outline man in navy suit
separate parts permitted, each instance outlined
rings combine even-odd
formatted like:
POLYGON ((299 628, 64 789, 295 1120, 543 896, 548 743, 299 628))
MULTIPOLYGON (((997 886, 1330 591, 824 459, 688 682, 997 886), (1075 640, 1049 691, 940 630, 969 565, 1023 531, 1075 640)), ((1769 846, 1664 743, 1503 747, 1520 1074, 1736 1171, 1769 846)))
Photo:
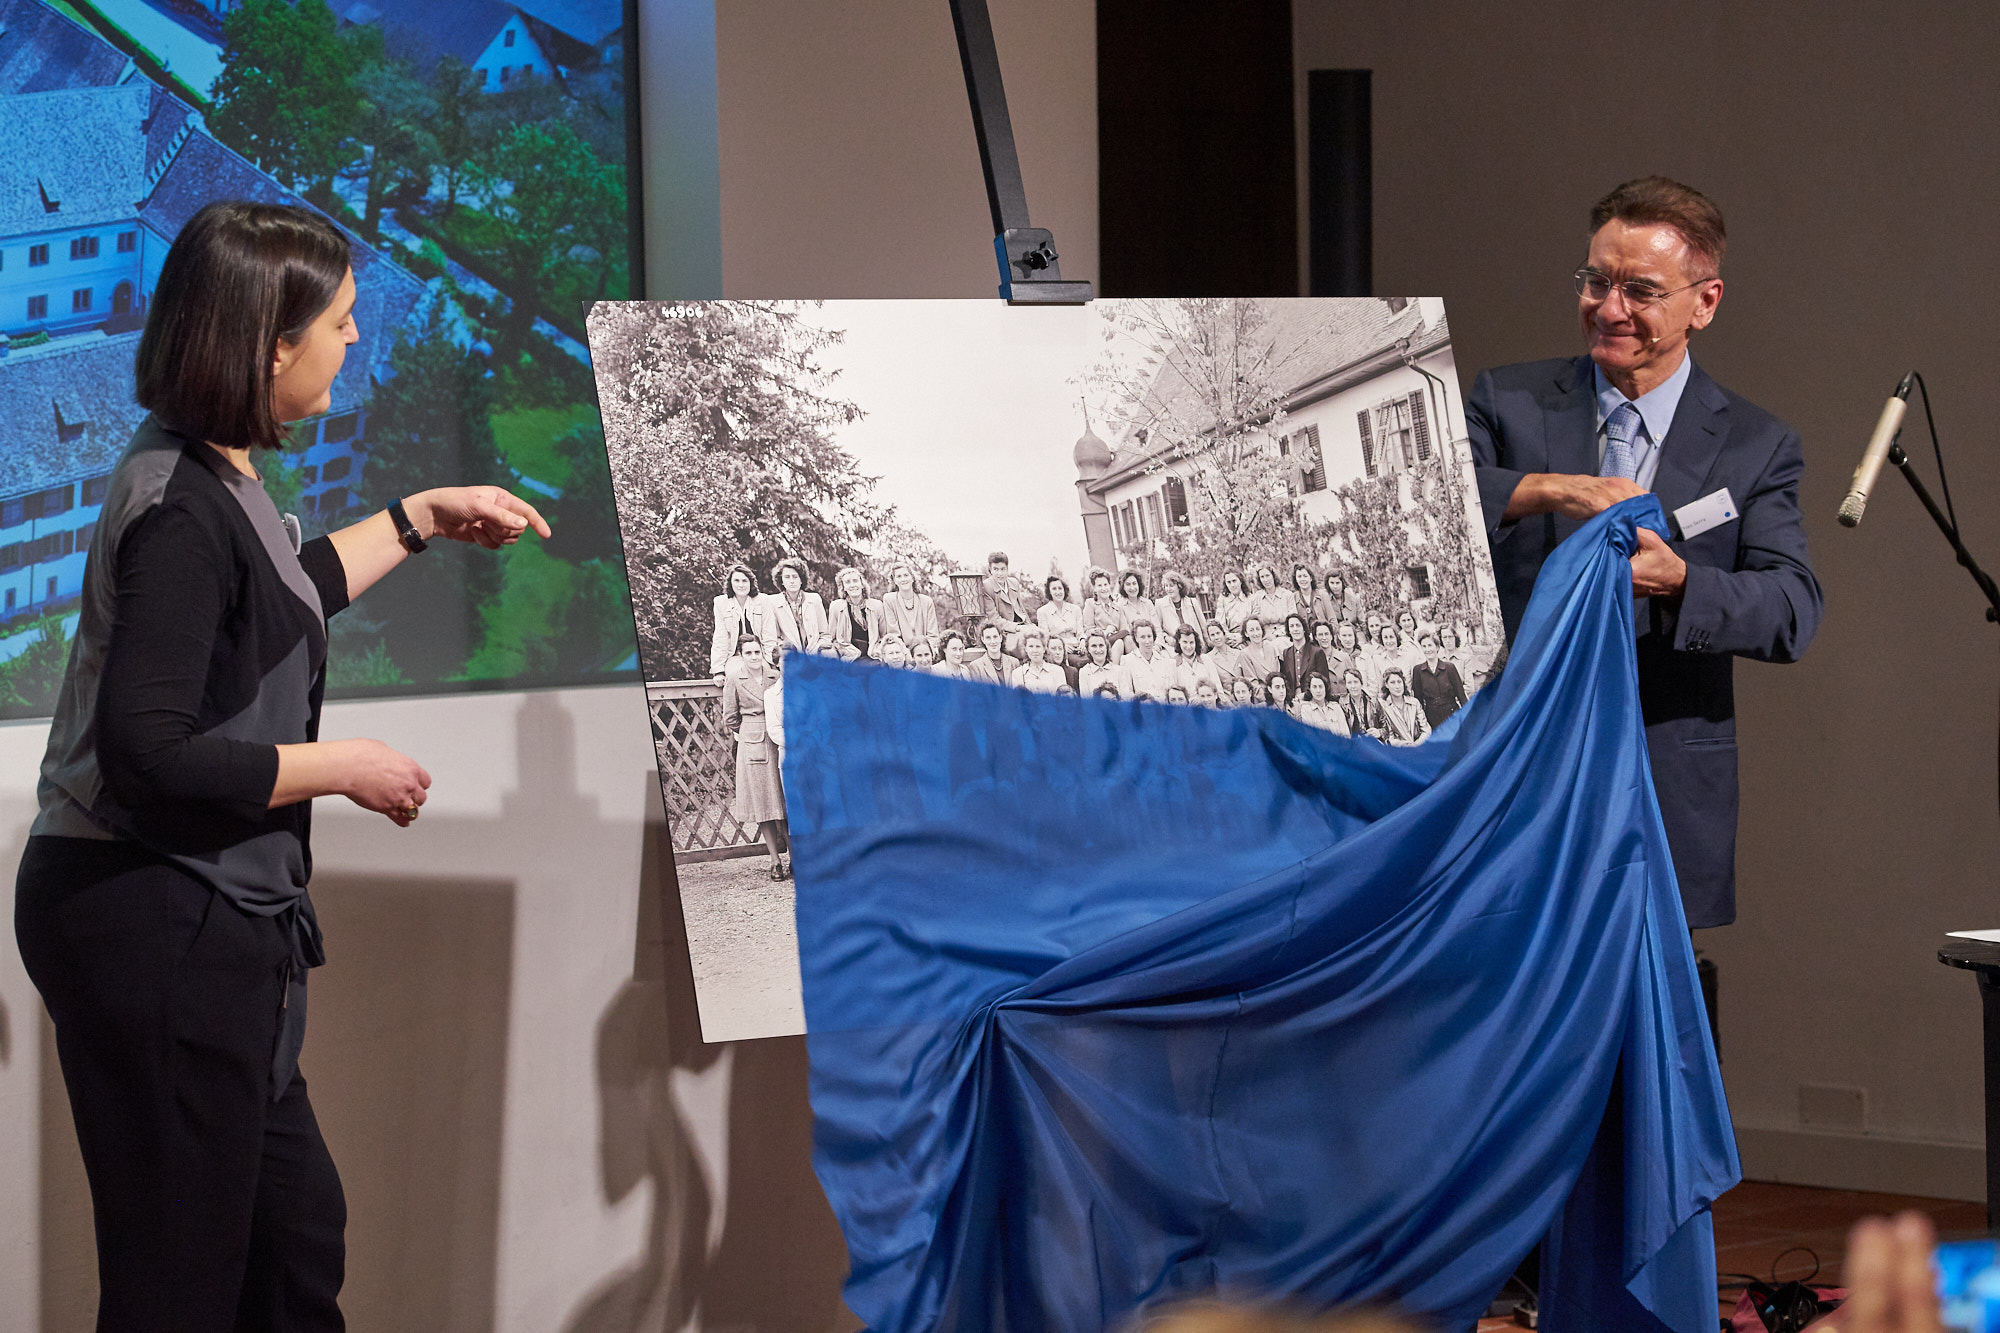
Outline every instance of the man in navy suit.
POLYGON ((1713 321, 1722 296, 1723 220, 1700 193, 1660 176, 1623 183, 1592 209, 1588 257, 1575 276, 1587 356, 1503 366, 1480 374, 1467 402, 1467 422, 1505 625, 1511 639, 1548 552, 1589 518, 1624 499, 1652 491, 1670 516, 1674 541, 1643 530, 1632 564, 1640 690, 1654 779, 1690 927, 1724 926, 1734 919, 1734 860, 1738 789, 1733 677, 1734 657, 1790 663, 1804 651, 1821 619, 1822 593, 1809 565, 1797 491, 1803 464, 1798 432, 1709 379, 1689 357, 1689 337, 1713 321))

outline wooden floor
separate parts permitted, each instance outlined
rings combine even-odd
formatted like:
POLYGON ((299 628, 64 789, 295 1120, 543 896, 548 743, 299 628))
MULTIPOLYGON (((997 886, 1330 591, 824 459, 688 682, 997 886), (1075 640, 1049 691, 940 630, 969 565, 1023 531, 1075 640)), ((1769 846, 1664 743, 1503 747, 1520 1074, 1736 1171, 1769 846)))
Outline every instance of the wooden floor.
MULTIPOLYGON (((1929 1215, 1943 1240, 1985 1237, 1985 1205, 1976 1203, 1744 1181, 1718 1201, 1714 1208, 1718 1269, 1727 1285, 1734 1273, 1764 1280, 1811 1280, 1817 1285, 1838 1286, 1848 1230, 1860 1218, 1915 1209, 1929 1215)), ((1493 1319, 1479 1322, 1480 1333, 1494 1333, 1516 1327, 1511 1320, 1493 1319)), ((1740 1293, 1741 1276, 1720 1301, 1724 1310, 1733 1308, 1740 1293)))

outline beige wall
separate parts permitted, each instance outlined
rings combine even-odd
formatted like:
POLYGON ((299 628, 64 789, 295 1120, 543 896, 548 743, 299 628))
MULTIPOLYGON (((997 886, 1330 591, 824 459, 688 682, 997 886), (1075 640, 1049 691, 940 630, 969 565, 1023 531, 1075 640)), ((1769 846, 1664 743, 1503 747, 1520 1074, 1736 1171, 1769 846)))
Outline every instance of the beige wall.
MULTIPOLYGON (((642 693, 622 687, 329 706, 325 735, 379 735, 422 759, 438 781, 423 821, 407 833, 331 800, 316 825, 316 883, 331 961, 314 979, 313 1031, 303 1060, 351 1202, 348 1318, 361 1330, 623 1333, 696 1327, 812 1333, 855 1326, 838 1298, 845 1252, 812 1172, 802 1040, 700 1045, 677 906, 668 886, 642 693)), ((983 296, 998 284, 978 160, 946 6, 931 0, 837 6, 798 0, 721 0, 717 16, 726 292, 762 296, 983 296)), ((88 1329, 95 1305, 88 1205, 41 1007, 0 927, 0 1333, 88 1329)), ((1034 220, 1055 230, 1067 277, 1095 275, 1094 8, 1086 3, 991 0, 1034 220)), ((0 724, 0 865, 12 868, 25 838, 45 726, 0 724)), ((678 224, 704 234, 699 210, 655 208, 649 240, 655 295, 704 294, 705 262, 668 263, 678 224)), ((659 97, 647 107, 649 183, 700 171, 699 155, 659 97)), ((700 39, 701 16, 651 14, 648 40, 700 39)), ((0 875, 0 923, 11 919, 12 873, 0 875)))
MULTIPOLYGON (((1587 205, 1619 180, 1656 170, 1697 184, 1724 209, 1731 231, 1727 293, 1716 325, 1694 344, 1698 361, 1724 383, 1799 427, 1809 464, 1801 495, 1828 616, 1803 664, 1738 667, 1744 779, 1738 925, 1701 938, 1722 968, 1725 1075, 1751 1172, 1819 1182, 1983 1194, 1980 1026, 1973 978, 1935 963, 1941 931, 2000 924, 2000 831, 1995 815, 1996 637, 1974 589, 1899 478, 1886 474, 1858 531, 1831 520, 1882 401, 1906 368, 1919 367, 1934 386, 1968 544, 2000 567, 2000 382, 1992 372, 1990 248, 2000 187, 2000 10, 1948 4, 1743 6, 1716 1, 1630 9, 1529 0, 1501 7, 1416 2, 1391 7, 1296 0, 1297 69, 1337 67, 1373 69, 1376 287, 1441 293, 1447 299, 1461 371, 1578 350, 1567 276, 1582 256, 1587 205), (1799 1122, 1800 1084, 1864 1089, 1865 1136, 1829 1137, 1799 1122)), ((1918 411, 1905 440, 1925 440, 1918 411)))
MULTIPOLYGON (((724 290, 731 297, 977 297, 996 293, 999 278, 977 149, 948 7, 942 0, 873 0, 866 4, 829 4, 800 0, 719 0, 717 10, 724 290)), ((1097 271, 1097 141, 1095 95, 1095 6, 1087 0, 991 0, 990 8, 1033 223, 1054 233, 1064 278, 1094 279, 1097 271)))

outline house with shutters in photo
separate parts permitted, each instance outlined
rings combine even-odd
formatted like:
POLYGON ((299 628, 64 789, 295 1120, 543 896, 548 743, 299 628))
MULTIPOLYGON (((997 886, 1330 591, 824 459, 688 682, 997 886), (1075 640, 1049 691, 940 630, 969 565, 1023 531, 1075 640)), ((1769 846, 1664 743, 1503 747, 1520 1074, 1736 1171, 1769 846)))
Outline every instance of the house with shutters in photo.
MULTIPOLYGON (((1483 545, 1483 524, 1463 433, 1463 405, 1442 301, 1432 298, 1273 302, 1267 334, 1290 379, 1274 422, 1248 423, 1248 429, 1263 432, 1284 465, 1289 490, 1305 519, 1327 523, 1339 514, 1339 492, 1354 482, 1402 476, 1436 456, 1460 458, 1461 496, 1467 524, 1483 545)), ((1190 530, 1197 521, 1187 482, 1195 459, 1185 449, 1151 447, 1139 431, 1109 443, 1089 432, 1077 445, 1078 488, 1093 563, 1114 569, 1129 552, 1162 552, 1170 529, 1190 530)), ((1430 569, 1422 563, 1408 567, 1402 597, 1420 602, 1430 596, 1430 569)), ((1475 603, 1484 603, 1487 588, 1473 589, 1475 603)), ((1405 485, 1400 489, 1406 510, 1412 502, 1405 485)))
POLYGON ((378 25, 388 51, 427 74, 441 57, 452 56, 476 73, 480 90, 496 93, 530 77, 560 82, 621 60, 623 13, 621 0, 522 0, 516 5, 497 0, 424 0, 417 4, 396 5, 386 0, 334 0, 333 9, 342 25, 378 25))
MULTIPOLYGON (((133 400, 133 360, 146 309, 171 241, 196 210, 213 199, 245 199, 299 205, 304 202, 207 133, 197 112, 146 79, 102 38, 35 0, 0 0, 0 637, 11 622, 65 608, 76 596, 105 480, 144 415, 133 400)), ((396 336, 425 292, 420 280, 351 235, 361 342, 349 351, 327 412, 294 428, 306 482, 302 516, 328 527, 350 509, 365 456, 366 407, 374 384, 386 374, 396 336)))

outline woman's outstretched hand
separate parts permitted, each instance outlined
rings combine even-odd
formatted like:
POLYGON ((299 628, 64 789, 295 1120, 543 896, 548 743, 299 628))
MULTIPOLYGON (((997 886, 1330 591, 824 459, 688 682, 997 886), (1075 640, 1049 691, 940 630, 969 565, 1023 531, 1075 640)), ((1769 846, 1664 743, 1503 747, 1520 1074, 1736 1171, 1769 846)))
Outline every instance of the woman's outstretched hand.
POLYGON ((440 488, 423 492, 407 500, 404 506, 421 532, 428 527, 429 535, 476 544, 490 550, 516 542, 530 527, 544 540, 552 535, 550 527, 534 506, 498 486, 483 486, 440 488))

